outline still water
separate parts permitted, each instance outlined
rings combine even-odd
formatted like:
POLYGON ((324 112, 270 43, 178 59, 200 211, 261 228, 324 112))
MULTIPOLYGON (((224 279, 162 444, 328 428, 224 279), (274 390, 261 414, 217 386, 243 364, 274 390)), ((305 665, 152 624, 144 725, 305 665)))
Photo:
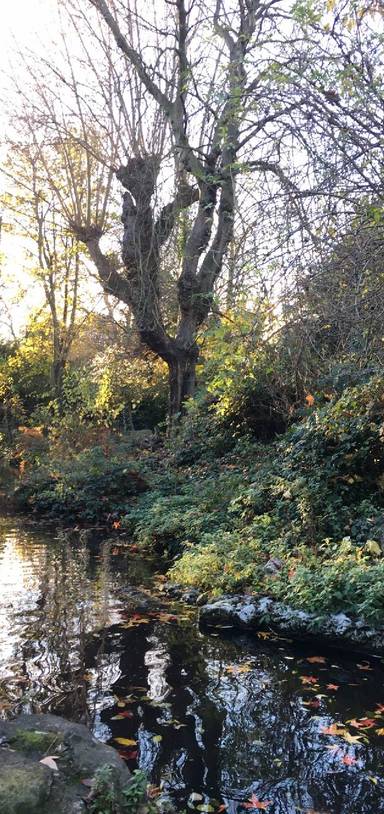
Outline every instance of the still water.
POLYGON ((198 630, 195 611, 180 605, 169 605, 160 612, 145 612, 130 600, 130 586, 161 593, 161 575, 156 575, 156 565, 115 540, 98 541, 82 531, 69 537, 58 529, 3 516, 0 520, 0 716, 9 717, 20 712, 50 711, 88 724, 99 738, 117 747, 131 769, 144 768, 152 784, 161 789, 161 801, 171 800, 178 811, 235 813, 264 810, 272 814, 384 814, 384 667, 381 660, 298 646, 272 636, 266 629, 253 638, 223 630, 205 633, 198 630), (127 600, 117 599, 116 590, 125 587, 127 600))

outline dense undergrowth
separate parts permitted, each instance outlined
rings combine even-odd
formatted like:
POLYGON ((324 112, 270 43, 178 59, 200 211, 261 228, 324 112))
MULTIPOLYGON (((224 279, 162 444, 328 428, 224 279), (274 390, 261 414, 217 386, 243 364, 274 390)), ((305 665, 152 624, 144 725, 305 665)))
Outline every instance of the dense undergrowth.
POLYGON ((320 613, 341 610, 360 615, 371 621, 384 621, 384 559, 381 551, 384 545, 384 377, 377 375, 364 384, 346 389, 326 404, 309 406, 306 414, 273 443, 262 444, 245 437, 236 439, 210 412, 191 411, 177 439, 164 448, 132 454, 122 444, 109 454, 98 448, 75 454, 70 460, 40 461, 40 465, 27 473, 18 495, 35 509, 87 521, 97 519, 120 524, 139 545, 152 548, 174 559, 169 573, 173 580, 214 593, 247 591, 271 595, 300 608, 320 613), (271 559, 275 560, 273 569, 265 566, 271 559))

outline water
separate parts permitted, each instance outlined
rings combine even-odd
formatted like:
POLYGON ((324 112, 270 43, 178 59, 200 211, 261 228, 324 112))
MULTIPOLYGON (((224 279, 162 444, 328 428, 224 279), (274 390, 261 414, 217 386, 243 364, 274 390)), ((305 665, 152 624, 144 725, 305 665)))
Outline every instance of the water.
POLYGON ((272 814, 374 814, 384 812, 384 674, 382 661, 295 646, 264 631, 254 638, 223 631, 207 634, 197 630, 195 611, 175 604, 154 615, 139 613, 132 602, 119 602, 114 591, 120 586, 162 587, 154 563, 121 547, 115 540, 98 541, 89 534, 72 534, 71 540, 59 530, 8 518, 0 518, 0 714, 5 717, 21 712, 49 711, 88 723, 97 736, 118 748, 131 769, 144 768, 154 786, 161 787, 161 800, 171 799, 178 811, 242 812, 264 810, 272 814))

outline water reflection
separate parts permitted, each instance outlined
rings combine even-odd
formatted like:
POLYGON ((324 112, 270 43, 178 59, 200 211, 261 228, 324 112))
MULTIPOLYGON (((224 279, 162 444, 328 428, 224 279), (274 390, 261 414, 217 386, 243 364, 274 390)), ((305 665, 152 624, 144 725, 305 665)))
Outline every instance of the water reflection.
POLYGON ((17 526, 4 519, 0 531, 0 681, 2 715, 23 711, 49 710, 90 723, 97 735, 118 747, 132 769, 140 765, 179 809, 224 811, 235 814, 248 810, 242 804, 251 798, 272 814, 323 812, 335 814, 384 814, 384 709, 383 668, 379 661, 342 660, 331 653, 316 654, 283 642, 270 643, 241 636, 224 638, 200 633, 187 610, 176 607, 177 621, 164 614, 136 618, 134 626, 128 627, 129 614, 114 597, 114 588, 128 582, 133 585, 149 584, 151 564, 120 552, 113 541, 99 543, 80 534, 71 541, 57 531, 26 525, 17 526), (362 728, 361 718, 372 722, 362 728))

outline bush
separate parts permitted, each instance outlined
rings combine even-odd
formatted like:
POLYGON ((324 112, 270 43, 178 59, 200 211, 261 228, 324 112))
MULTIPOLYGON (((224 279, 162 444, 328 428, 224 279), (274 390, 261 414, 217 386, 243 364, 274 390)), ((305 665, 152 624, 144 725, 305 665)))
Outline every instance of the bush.
MULTIPOLYGON (((232 494, 227 510, 214 508, 213 516, 204 514, 205 522, 196 527, 196 516, 184 508, 173 532, 183 553, 172 569, 172 579, 218 592, 244 589, 268 594, 302 608, 320 611, 345 610, 361 614, 374 621, 384 620, 384 602, 381 588, 384 571, 382 548, 384 544, 384 378, 376 375, 369 382, 347 390, 333 402, 311 413, 302 422, 292 427, 274 446, 256 448, 253 457, 244 450, 238 460, 239 474, 231 483, 232 494), (281 570, 271 575, 264 566, 273 557, 281 561, 281 570)), ((204 494, 204 480, 200 480, 198 487, 188 486, 191 506, 194 492, 204 494)), ((215 490, 220 493, 222 480, 218 477, 215 490)), ((150 527, 152 516, 150 511, 148 521, 150 527)))
POLYGON ((26 474, 22 485, 16 490, 15 498, 19 507, 26 508, 56 516, 63 516, 70 521, 75 520, 86 522, 102 520, 111 516, 118 516, 127 510, 130 498, 148 489, 145 479, 125 463, 106 456, 101 448, 94 448, 78 455, 68 462, 51 461, 50 466, 44 465, 26 474))

